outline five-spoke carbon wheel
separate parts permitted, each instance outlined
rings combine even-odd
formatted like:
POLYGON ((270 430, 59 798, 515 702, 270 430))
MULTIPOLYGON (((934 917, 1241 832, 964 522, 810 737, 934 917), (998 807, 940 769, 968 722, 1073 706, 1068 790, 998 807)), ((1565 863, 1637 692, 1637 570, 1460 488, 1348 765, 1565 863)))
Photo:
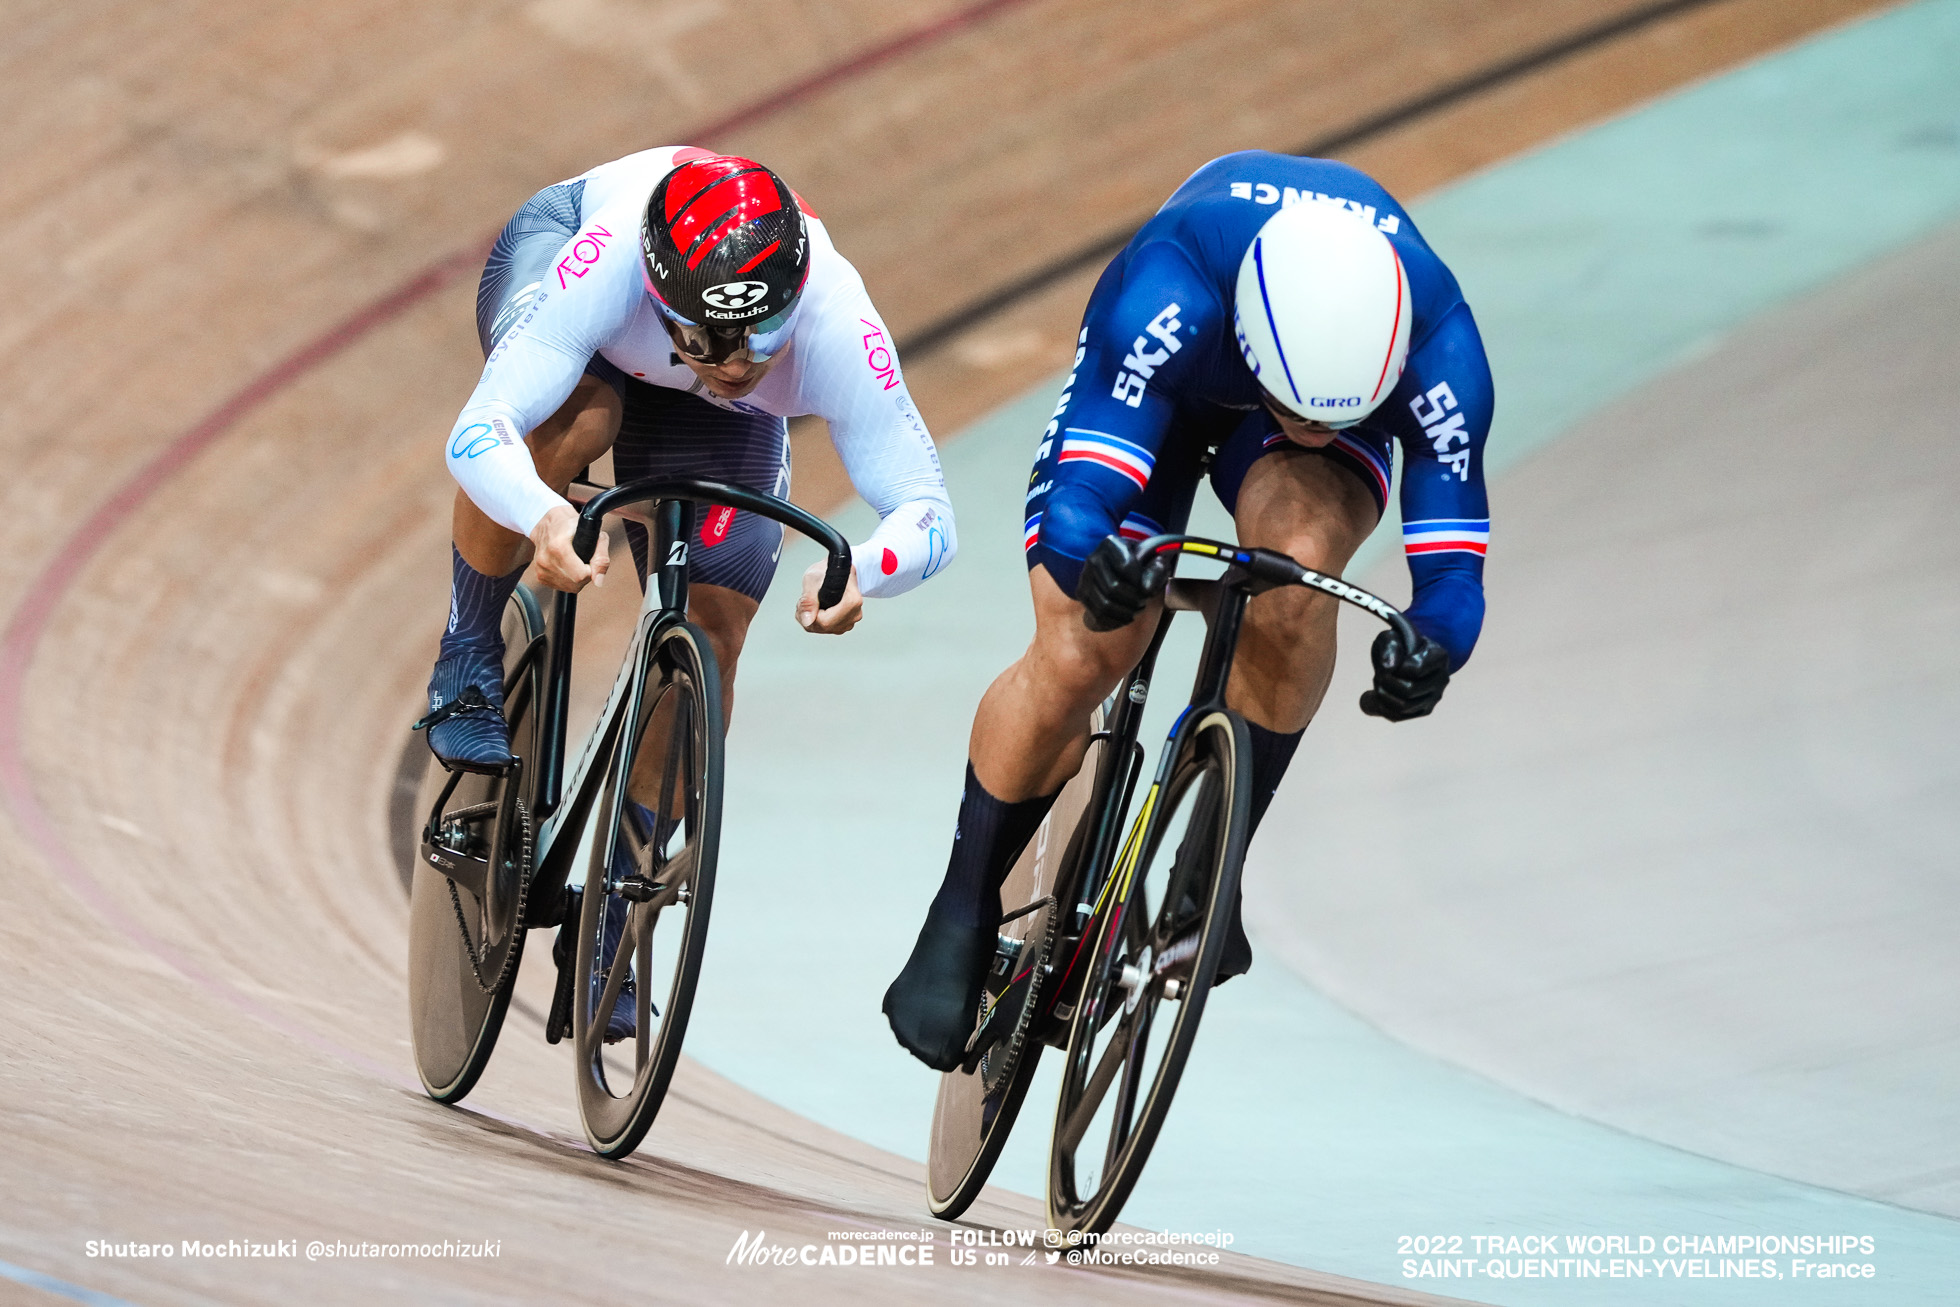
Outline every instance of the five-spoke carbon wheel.
POLYGON ((505 643, 505 711, 518 764, 507 777, 451 773, 431 756, 418 794, 416 815, 423 822, 411 892, 409 982, 413 1047, 419 1076, 430 1097, 449 1104, 471 1091, 495 1047, 508 1005, 523 946, 524 893, 531 868, 532 818, 519 797, 523 760, 537 757, 538 697, 542 686, 543 658, 533 656, 518 667, 545 624, 534 596, 520 585, 507 603, 502 626, 505 643))
POLYGON ((1110 1228, 1137 1180, 1164 1120, 1192 1044, 1225 939, 1245 849, 1250 806, 1249 747, 1244 722, 1231 712, 1215 711, 1184 727, 1166 783, 1146 804, 1112 874, 1110 901, 1121 907, 1103 912, 1070 1031, 1050 1156, 1047 1215, 1054 1230, 1100 1232, 1110 1228))
POLYGON ((680 1055, 706 940, 718 849, 722 797, 723 725, 721 685, 712 650, 700 628, 685 622, 670 626, 651 643, 644 677, 609 765, 578 922, 573 982, 572 1031, 581 1117, 589 1144, 604 1157, 620 1159, 636 1149, 657 1113, 680 1055))

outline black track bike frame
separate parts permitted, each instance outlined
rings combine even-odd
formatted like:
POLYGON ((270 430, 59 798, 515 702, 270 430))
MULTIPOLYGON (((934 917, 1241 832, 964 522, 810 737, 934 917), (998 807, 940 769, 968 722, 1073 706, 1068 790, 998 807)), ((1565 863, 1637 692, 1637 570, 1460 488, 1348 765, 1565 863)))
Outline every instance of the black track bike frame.
MULTIPOLYGON (((1188 706, 1180 713, 1161 752, 1154 785, 1166 783, 1186 726, 1223 707, 1247 602, 1255 595, 1284 585, 1303 584, 1370 612, 1394 629, 1405 650, 1415 648, 1416 634, 1402 613, 1378 597, 1333 576, 1307 568, 1283 554, 1187 536, 1163 535, 1144 541, 1137 550, 1160 555, 1194 555, 1227 563, 1227 571, 1212 579, 1170 579, 1166 589, 1164 610, 1144 654, 1118 687, 1114 710, 1105 725, 1110 747, 1105 750, 1089 809, 1094 815, 1089 838, 1075 850, 1076 863, 1064 869, 1059 888, 1072 888, 1076 901, 1056 953, 1067 958, 1045 989, 1037 1026, 1045 1039, 1064 1033, 1086 971, 1079 965, 1099 930, 1097 904, 1108 877, 1115 871, 1118 848, 1145 757, 1138 735, 1155 665, 1176 611, 1196 611, 1205 618, 1207 633, 1188 706)), ((1102 904, 1102 913, 1120 910, 1121 904, 1102 904)))
POLYGON ((852 562, 849 544, 830 524, 788 501, 743 487, 701 478, 645 478, 607 488, 575 484, 574 491, 587 494, 572 543, 581 561, 591 561, 605 515, 652 503, 651 516, 631 515, 650 527, 650 598, 627 656, 640 666, 621 673, 570 777, 566 768, 570 686, 578 597, 574 593, 556 592, 547 630, 520 656, 519 669, 544 658, 538 758, 527 779, 534 817, 541 824, 530 898, 536 912, 548 912, 559 896, 537 894, 537 890, 565 880, 578 840, 558 838, 581 824, 577 819, 591 801, 599 769, 591 764, 607 751, 601 746, 618 728, 621 708, 637 699, 638 684, 645 674, 645 652, 667 628, 686 619, 689 582, 689 549, 700 505, 724 506, 751 512, 808 536, 826 549, 828 563, 818 596, 819 609, 835 606, 847 588, 852 562))

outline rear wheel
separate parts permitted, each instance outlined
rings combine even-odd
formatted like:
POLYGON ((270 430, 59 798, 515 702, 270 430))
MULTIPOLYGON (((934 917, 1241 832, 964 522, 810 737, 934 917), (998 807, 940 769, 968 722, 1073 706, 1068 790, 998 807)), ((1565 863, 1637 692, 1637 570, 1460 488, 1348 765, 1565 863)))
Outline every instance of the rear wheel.
POLYGON ((1091 722, 1092 742, 1079 771, 1064 788, 1003 882, 1001 942, 976 1015, 980 1034, 964 1066, 942 1075, 934 1111, 927 1172, 929 1206, 936 1217, 956 1220, 981 1192, 1004 1146, 1035 1073, 1042 1047, 1032 1028, 1045 999, 1052 950, 1063 912, 1073 912, 1073 886, 1059 883, 1063 877, 1075 877, 1083 851, 1078 847, 1100 806, 1092 802, 1108 769, 1109 741, 1103 734, 1104 712, 1100 707, 1091 722))
POLYGON ((502 629, 506 650, 504 699, 515 763, 505 777, 449 772, 431 755, 417 799, 417 815, 424 819, 411 891, 409 985, 414 1056, 424 1089, 439 1102, 457 1102, 473 1088, 495 1046, 508 1005, 525 938, 522 917, 532 855, 531 815, 520 798, 524 768, 535 756, 543 658, 533 656, 519 673, 518 665, 545 625, 536 599, 520 585, 506 605, 502 629))
POLYGON ((1112 873, 1111 901, 1097 916, 1095 945, 1070 1032, 1051 1148, 1047 1209, 1050 1226, 1059 1231, 1102 1232, 1114 1222, 1138 1178, 1165 1118, 1190 1051, 1224 943, 1245 849, 1250 806, 1249 754, 1245 725, 1235 714, 1216 710, 1184 730, 1164 787, 1148 796, 1112 873))
POLYGON ((723 766, 722 693, 712 650, 700 628, 684 621, 666 629, 649 647, 646 675, 610 763, 580 909, 572 987, 572 1027, 581 1118, 589 1144, 602 1156, 619 1159, 637 1148, 654 1119, 678 1061, 705 946, 718 852, 723 766))

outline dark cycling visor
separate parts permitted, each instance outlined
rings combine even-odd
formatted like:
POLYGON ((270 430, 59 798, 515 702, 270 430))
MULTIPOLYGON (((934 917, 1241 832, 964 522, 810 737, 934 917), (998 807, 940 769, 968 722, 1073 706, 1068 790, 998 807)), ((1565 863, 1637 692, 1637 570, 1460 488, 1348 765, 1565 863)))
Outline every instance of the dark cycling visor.
POLYGON ((788 344, 801 296, 781 312, 754 323, 735 325, 696 324, 680 316, 656 296, 651 297, 664 319, 676 350, 690 360, 710 366, 731 362, 765 363, 788 344))

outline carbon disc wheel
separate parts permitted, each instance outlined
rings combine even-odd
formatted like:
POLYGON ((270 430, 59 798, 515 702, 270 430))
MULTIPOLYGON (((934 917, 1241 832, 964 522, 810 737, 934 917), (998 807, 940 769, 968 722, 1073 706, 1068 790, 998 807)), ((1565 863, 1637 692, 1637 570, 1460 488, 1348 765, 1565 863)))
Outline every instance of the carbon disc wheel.
POLYGON ((410 895, 409 989, 413 1048, 419 1077, 430 1097, 442 1103, 457 1102, 473 1088, 496 1045, 525 941, 522 917, 531 864, 531 817, 520 795, 524 759, 535 757, 542 659, 533 657, 519 675, 512 674, 545 625, 535 597, 521 584, 507 603, 503 621, 505 648, 505 704, 517 766, 505 777, 450 773, 431 755, 418 795, 417 814, 424 819, 410 895))
POLYGON ((999 953, 983 994, 982 1030, 993 1016, 995 1029, 965 1066, 941 1075, 930 1140, 927 1174, 928 1204, 934 1215, 950 1221, 960 1216, 981 1192, 1005 1144, 1035 1074, 1042 1047, 1031 1027, 1047 996, 1045 986, 1064 898, 1073 907, 1073 887, 1061 881, 1080 876, 1082 828, 1097 810, 1093 800, 1099 785, 1111 783, 1103 774, 1110 751, 1102 732, 1106 713, 1099 707, 1091 723, 1092 743, 1076 776, 1065 786, 1003 883, 1001 897, 1005 920, 1000 935, 1013 951, 999 953), (1000 1002, 1014 1010, 993 1011, 1000 1002))

